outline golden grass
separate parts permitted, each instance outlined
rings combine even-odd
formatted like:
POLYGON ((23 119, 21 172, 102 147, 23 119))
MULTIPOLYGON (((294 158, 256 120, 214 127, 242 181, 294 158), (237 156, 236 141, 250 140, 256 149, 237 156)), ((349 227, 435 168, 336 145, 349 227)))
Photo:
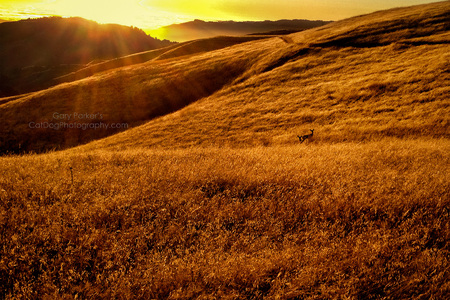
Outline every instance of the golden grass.
MULTIPOLYGON (((309 133, 309 129, 315 129, 315 142, 366 141, 375 140, 385 137, 416 138, 428 136, 433 137, 450 137, 449 124, 449 109, 450 78, 448 74, 449 46, 427 45, 396 50, 390 45, 371 49, 313 49, 310 53, 271 71, 253 76, 241 83, 236 83, 175 113, 148 123, 123 133, 88 145, 91 150, 100 147, 187 147, 195 145, 244 147, 259 145, 284 145, 298 143, 296 135, 309 133)), ((268 68, 268 64, 261 58, 253 68, 258 69, 268 68)), ((291 53, 303 50, 302 46, 291 46, 291 53)))
POLYGON ((371 298, 408 299, 441 298, 450 292, 448 281, 450 267, 449 256, 450 145, 447 139, 407 141, 386 139, 378 142, 278 147, 261 147, 242 149, 131 150, 122 152, 97 151, 71 154, 59 153, 1 158, 0 171, 2 257, 0 267, 2 280, 0 291, 5 298, 66 297, 96 298, 169 298, 176 299, 199 298, 336 298, 363 299, 371 298))

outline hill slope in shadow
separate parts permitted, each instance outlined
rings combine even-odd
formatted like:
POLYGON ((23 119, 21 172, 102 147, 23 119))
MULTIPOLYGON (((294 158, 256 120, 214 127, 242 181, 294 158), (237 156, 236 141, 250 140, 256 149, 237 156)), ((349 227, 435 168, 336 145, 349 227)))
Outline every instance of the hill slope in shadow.
MULTIPOLYGON (((258 57, 249 57, 247 50, 238 56, 231 47, 203 54, 188 56, 182 59, 175 58, 158 60, 97 73, 93 76, 77 81, 63 84, 40 92, 31 93, 23 96, 0 99, 0 115, 4 121, 0 137, 2 151, 17 151, 26 150, 41 151, 46 149, 71 147, 113 134, 118 131, 136 126, 154 118, 177 110, 197 100, 212 94, 245 72, 248 63, 258 57), (120 128, 103 127, 92 129, 74 128, 74 126, 94 126, 101 123, 107 126, 117 126, 114 124, 123 124, 120 128)), ((254 49, 255 53, 262 51, 254 49)))
POLYGON ((107 60, 135 53, 167 46, 172 44, 168 41, 161 41, 148 36, 141 29, 112 24, 103 25, 80 18, 69 18, 52 17, 48 18, 32 19, 11 22, 0 23, 0 53, 5 59, 0 60, 0 96, 6 96, 33 91, 48 87, 53 84, 52 79, 75 70, 94 61, 107 60))
POLYGON ((30 123, 53 124, 63 122, 71 124, 127 124, 128 131, 86 145, 84 149, 103 148, 221 146, 244 147, 255 145, 281 145, 299 142, 295 135, 307 133, 315 127, 315 142, 362 141, 391 137, 414 138, 428 136, 448 138, 449 52, 449 34, 448 30, 450 6, 448 2, 385 11, 353 18, 291 35, 248 42, 204 53, 158 60, 116 69, 19 98, 5 100, 0 107, 0 118, 6 121, 0 136, 2 152, 38 151, 71 147, 113 134, 124 129, 110 128, 84 130, 79 128, 30 128, 30 123), (61 115, 75 115, 93 115, 93 118, 60 120, 61 115))
POLYGON ((54 79, 58 82, 68 82, 85 78, 93 75, 97 73, 117 68, 146 62, 150 60, 158 60, 201 53, 215 50, 250 41, 266 38, 265 36, 250 36, 234 37, 221 36, 212 38, 197 40, 182 43, 178 43, 170 46, 154 50, 147 51, 125 56, 91 65, 66 75, 54 79))

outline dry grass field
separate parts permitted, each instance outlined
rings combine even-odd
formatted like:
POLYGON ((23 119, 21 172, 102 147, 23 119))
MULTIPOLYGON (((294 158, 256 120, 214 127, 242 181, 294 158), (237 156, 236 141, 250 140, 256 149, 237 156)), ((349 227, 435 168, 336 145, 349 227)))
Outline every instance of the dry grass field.
POLYGON ((450 100, 449 1, 432 4, 379 12, 345 20, 295 34, 246 42, 210 51, 197 44, 147 62, 104 71, 42 91, 17 97, 0 99, 0 151, 0 299, 434 299, 450 298, 450 100), (127 123, 128 129, 54 130, 28 128, 30 122, 53 122, 61 114, 98 114, 97 118, 75 122, 127 123), (297 136, 309 133, 314 128, 314 135, 301 144, 297 136))
POLYGON ((446 140, 426 140, 404 141, 387 139, 378 142, 278 147, 259 147, 240 149, 132 150, 116 152, 102 150, 79 154, 55 153, 2 158, 1 197, 2 258, 0 268, 2 294, 21 298, 62 297, 140 299, 165 298, 179 299, 204 298, 359 299, 444 299, 450 292, 448 278, 450 274, 449 248, 450 232, 450 143, 446 140))

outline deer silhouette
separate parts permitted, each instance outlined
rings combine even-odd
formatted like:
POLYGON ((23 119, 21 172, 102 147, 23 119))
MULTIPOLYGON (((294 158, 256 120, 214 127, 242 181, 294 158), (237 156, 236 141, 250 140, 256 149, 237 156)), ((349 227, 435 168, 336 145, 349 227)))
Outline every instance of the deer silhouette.
POLYGON ((311 138, 313 135, 314 129, 310 129, 311 133, 311 134, 304 135, 302 136, 298 136, 297 134, 297 136, 299 139, 300 143, 302 143, 307 139, 311 138))

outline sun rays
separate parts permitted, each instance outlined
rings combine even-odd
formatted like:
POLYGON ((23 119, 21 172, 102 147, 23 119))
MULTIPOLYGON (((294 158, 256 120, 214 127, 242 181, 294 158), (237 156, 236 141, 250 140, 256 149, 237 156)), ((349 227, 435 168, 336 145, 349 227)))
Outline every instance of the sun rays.
POLYGON ((150 13, 146 7, 140 4, 140 1, 136 0, 94 0, 96 1, 88 0, 60 0, 54 2, 52 6, 55 12, 64 16, 79 16, 88 19, 94 20, 101 23, 117 23, 125 25, 132 25, 139 23, 140 19, 144 19, 146 15, 150 13))

